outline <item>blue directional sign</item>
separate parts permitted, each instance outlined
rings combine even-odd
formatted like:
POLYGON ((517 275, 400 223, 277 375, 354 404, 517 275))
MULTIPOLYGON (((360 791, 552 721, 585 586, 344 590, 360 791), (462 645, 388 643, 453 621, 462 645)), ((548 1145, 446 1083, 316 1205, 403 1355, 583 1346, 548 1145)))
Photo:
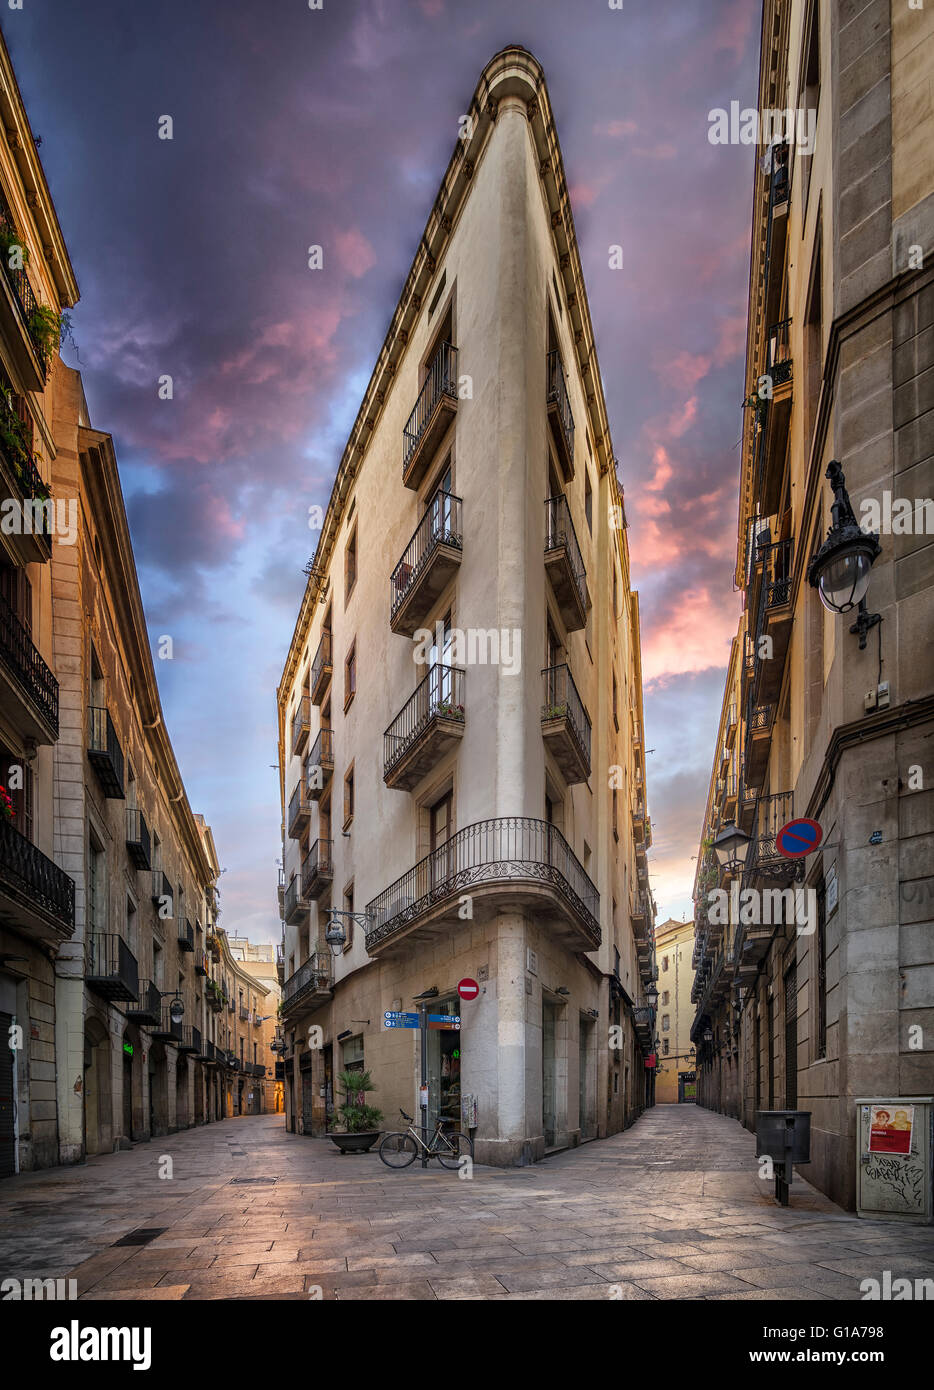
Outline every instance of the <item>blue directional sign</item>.
POLYGON ((418 1028, 418 1013, 407 1013, 395 1011, 384 1011, 384 1026, 387 1028, 418 1028))
POLYGON ((807 818, 798 818, 789 822, 780 829, 776 836, 776 847, 782 856, 790 858, 802 857, 816 850, 822 839, 822 829, 817 821, 807 818))
POLYGON ((428 1014, 428 1022, 435 1022, 444 1023, 453 1028, 460 1024, 460 1016, 438 1015, 434 1015, 428 1014))

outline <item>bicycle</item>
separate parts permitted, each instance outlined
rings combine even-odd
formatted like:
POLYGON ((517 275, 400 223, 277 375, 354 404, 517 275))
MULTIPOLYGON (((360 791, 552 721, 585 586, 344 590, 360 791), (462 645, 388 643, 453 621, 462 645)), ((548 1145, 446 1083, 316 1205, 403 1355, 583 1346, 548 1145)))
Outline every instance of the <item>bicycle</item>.
POLYGON ((444 1121, 438 1118, 433 1136, 427 1143, 421 1134, 427 1133, 427 1126, 416 1126, 413 1117, 400 1109, 400 1116, 409 1123, 406 1132, 392 1132, 384 1136, 378 1151, 380 1159, 389 1167, 399 1169, 409 1166, 422 1151, 428 1158, 437 1157, 443 1167, 456 1170, 465 1156, 473 1160, 474 1148, 471 1138, 459 1132, 445 1133, 442 1128, 444 1121))

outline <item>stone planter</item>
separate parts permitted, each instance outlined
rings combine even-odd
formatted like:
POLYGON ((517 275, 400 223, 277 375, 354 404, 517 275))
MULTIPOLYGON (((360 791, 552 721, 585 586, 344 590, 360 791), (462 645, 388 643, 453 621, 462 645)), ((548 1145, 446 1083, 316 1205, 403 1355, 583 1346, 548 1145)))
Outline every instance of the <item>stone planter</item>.
POLYGON ((383 1131, 366 1131, 357 1133, 330 1133, 328 1137, 332 1140, 342 1153, 366 1153, 381 1135, 383 1131))

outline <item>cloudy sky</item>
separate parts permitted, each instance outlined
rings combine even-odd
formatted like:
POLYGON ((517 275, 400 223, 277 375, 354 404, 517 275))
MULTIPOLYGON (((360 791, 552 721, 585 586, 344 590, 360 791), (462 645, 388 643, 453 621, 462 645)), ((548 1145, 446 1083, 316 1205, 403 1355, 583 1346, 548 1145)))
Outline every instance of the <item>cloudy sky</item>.
POLYGON ((156 663, 167 720, 192 803, 213 825, 222 865, 225 924, 259 939, 279 940, 275 892, 279 826, 275 694, 315 540, 306 523, 310 503, 327 504, 333 474, 482 66, 504 44, 522 43, 543 62, 561 142, 627 509, 634 581, 642 602, 653 885, 661 917, 690 913, 690 889, 737 597, 732 593, 753 148, 708 143, 709 111, 755 100, 759 7, 756 0, 625 0, 621 11, 600 0, 327 0, 313 12, 304 0, 80 0, 27 0, 21 12, 3 8, 3 26, 83 295, 72 319, 78 348, 63 355, 82 371, 94 425, 114 435, 151 637, 173 636, 175 660, 156 663), (307 270, 307 246, 324 245, 327 272, 307 270), (624 271, 607 271, 607 247, 624 246, 624 271), (158 400, 157 379, 172 374, 175 400, 158 400), (157 139, 160 116, 173 116, 174 140, 157 139))

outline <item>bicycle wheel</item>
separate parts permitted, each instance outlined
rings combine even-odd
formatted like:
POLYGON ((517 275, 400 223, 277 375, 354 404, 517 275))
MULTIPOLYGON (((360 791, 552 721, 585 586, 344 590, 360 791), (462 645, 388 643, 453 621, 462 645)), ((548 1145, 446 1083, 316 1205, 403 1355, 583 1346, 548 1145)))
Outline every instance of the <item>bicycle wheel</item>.
POLYGON ((378 1152, 381 1159, 387 1166, 396 1169, 401 1169, 411 1164, 417 1155, 418 1147, 415 1140, 411 1134, 400 1132, 394 1132, 386 1135, 381 1142, 378 1152))
POLYGON ((473 1143, 469 1136, 462 1133, 439 1134, 434 1154, 444 1168, 456 1169, 460 1167, 461 1161, 464 1157, 469 1157, 472 1161, 474 1154, 473 1143))

